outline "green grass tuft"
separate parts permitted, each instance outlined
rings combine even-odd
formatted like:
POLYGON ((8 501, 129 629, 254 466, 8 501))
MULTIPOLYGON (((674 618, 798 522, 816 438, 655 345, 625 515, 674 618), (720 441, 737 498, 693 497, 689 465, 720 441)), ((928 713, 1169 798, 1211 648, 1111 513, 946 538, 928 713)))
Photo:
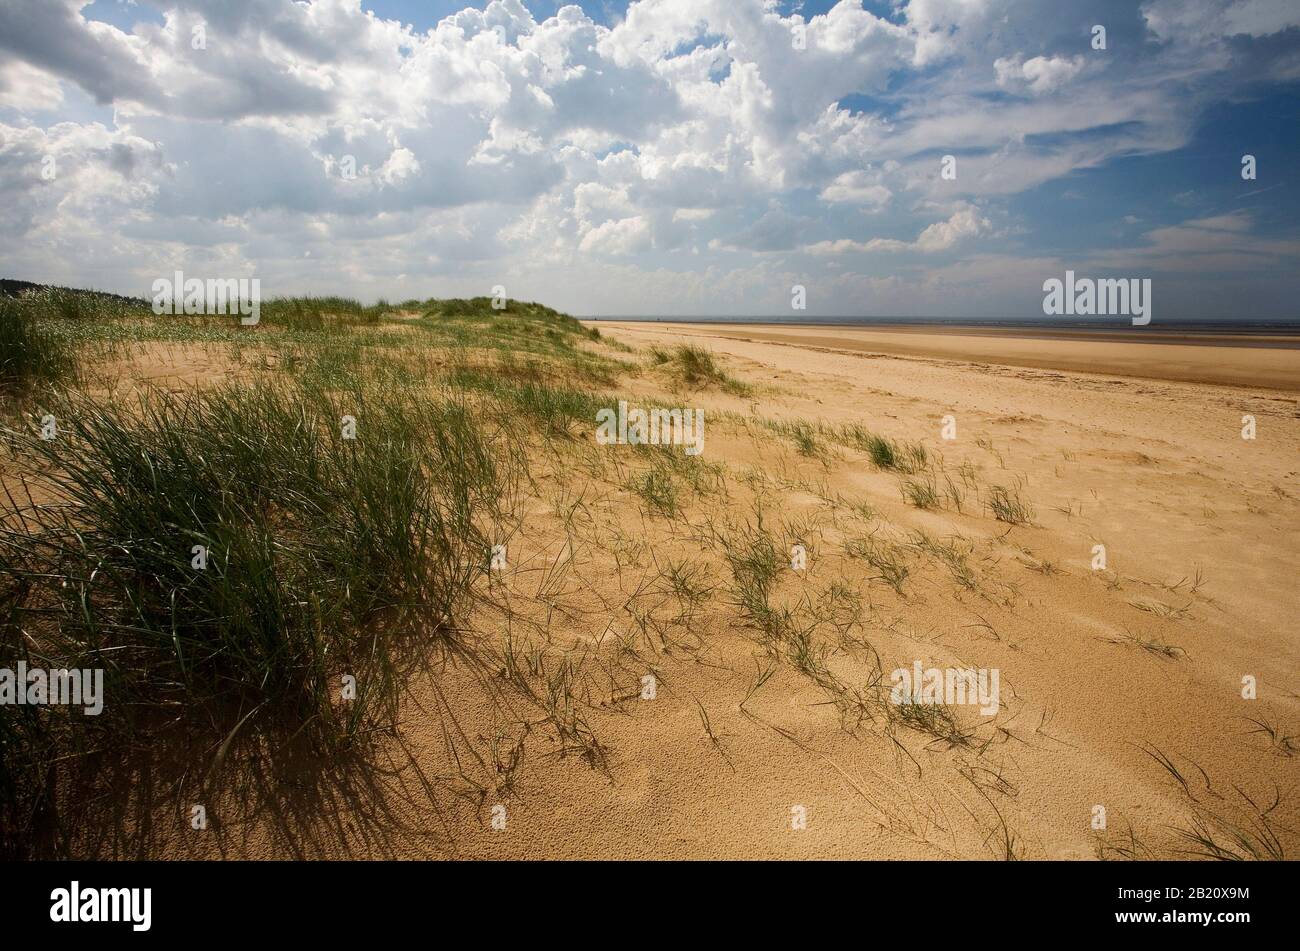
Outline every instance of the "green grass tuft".
POLYGON ((1030 523, 1033 518, 1033 511, 1029 504, 1020 499, 1018 491, 998 485, 989 488, 986 504, 996 519, 1012 524, 1020 525, 1030 523))
POLYGON ((49 321, 32 302, 0 296, 0 390, 15 392, 37 385, 59 382, 73 375, 76 365, 73 349, 67 338, 52 329, 49 321))
POLYGON ((137 405, 98 403, 74 394, 47 407, 59 421, 59 438, 44 441, 23 428, 2 433, 8 448, 34 461, 36 497, 12 499, 0 519, 0 664, 105 669, 105 713, 85 720, 54 708, 0 707, 4 773, 0 778, 0 824, 21 843, 50 791, 48 764, 88 746, 124 747, 167 726, 220 738, 254 711, 260 724, 338 750, 365 733, 393 724, 406 644, 453 640, 470 588, 486 569, 484 527, 508 492, 511 454, 496 451, 466 405, 397 389, 330 394, 279 384, 254 384, 142 397, 137 405), (357 438, 345 440, 339 424, 343 415, 356 417, 357 438), (342 701, 342 676, 356 677, 357 697, 342 701), (207 568, 196 568, 194 546, 207 548, 207 568))
POLYGON ((716 386, 728 393, 735 395, 748 395, 752 388, 732 376, 722 369, 712 352, 697 345, 679 345, 669 351, 656 347, 650 350, 651 361, 655 365, 667 367, 680 382, 688 387, 701 388, 716 386))

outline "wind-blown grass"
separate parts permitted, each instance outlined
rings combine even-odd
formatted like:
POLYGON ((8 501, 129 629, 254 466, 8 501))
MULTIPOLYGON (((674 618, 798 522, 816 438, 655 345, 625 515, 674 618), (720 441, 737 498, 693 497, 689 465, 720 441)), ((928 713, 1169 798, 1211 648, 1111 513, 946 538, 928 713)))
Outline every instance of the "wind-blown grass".
POLYGON ((989 509, 996 519, 1010 524, 1021 525, 1030 523, 1034 516, 1032 507, 1021 499, 1018 490, 994 484, 989 490, 986 501, 989 509))
POLYGON ((747 395, 752 391, 749 386, 726 372, 718 363, 712 352, 697 345, 679 345, 670 350, 655 347, 650 350, 652 363, 666 367, 679 382, 689 387, 700 388, 715 386, 734 395, 747 395))
POLYGON ((812 458, 826 457, 827 453, 826 448, 819 438, 820 432, 819 427, 805 420, 775 420, 768 423, 769 428, 790 440, 800 455, 812 458))
POLYGON ((4 431, 6 447, 35 464, 27 498, 11 498, 0 520, 0 666, 85 667, 105 669, 105 714, 72 724, 56 708, 0 707, 0 820, 7 846, 29 842, 29 825, 48 797, 51 761, 95 744, 126 749, 140 732, 164 724, 222 733, 254 711, 261 722, 329 748, 345 747, 366 732, 391 723, 401 682, 398 672, 403 644, 416 637, 451 642, 471 587, 487 566, 485 525, 507 492, 516 455, 494 448, 464 404, 397 389, 328 394, 261 382, 174 395, 152 394, 130 406, 96 403, 82 396, 68 396, 48 408, 60 422, 60 436, 47 442, 21 428, 4 431), (340 421, 345 414, 357 420, 356 440, 343 439, 340 421), (342 700, 343 675, 355 677, 356 699, 342 700), (206 568, 198 567, 196 545, 207 551, 206 568))
POLYGON ((299 330, 310 330, 321 329, 331 325, 340 326, 377 323, 383 314, 392 309, 384 300, 368 307, 353 299, 334 296, 304 297, 279 297, 263 302, 260 307, 260 319, 271 326, 279 326, 299 330))
POLYGON ((880 469, 905 474, 911 474, 925 468, 929 462, 929 455, 923 444, 898 442, 870 431, 859 423, 841 425, 835 432, 835 436, 842 442, 868 454, 875 466, 880 469))
POLYGON ((661 516, 671 518, 677 514, 680 506, 677 487, 670 469, 663 465, 657 465, 637 474, 626 483, 626 487, 640 497, 650 511, 661 516))
POLYGON ((919 443, 901 444, 880 436, 873 436, 868 440, 867 449, 874 463, 878 468, 905 473, 914 473, 924 468, 928 461, 928 454, 924 446, 919 443))
POLYGON ((617 404, 617 399, 566 386, 552 385, 538 378, 512 378, 491 368, 476 367, 461 363, 452 367, 446 376, 447 382, 458 389, 478 393, 490 398, 500 408, 508 410, 534 424, 549 435, 570 435, 578 427, 586 427, 594 433, 597 410, 617 404))
POLYGON ((39 308, 29 301, 0 296, 0 390, 15 392, 39 383, 52 383, 70 377, 76 368, 73 349, 66 338, 53 330, 39 308))
POLYGON ((932 473, 926 473, 914 478, 904 478, 900 484, 900 488, 904 499, 910 504, 921 509, 935 509, 939 507, 940 500, 935 479, 932 473))

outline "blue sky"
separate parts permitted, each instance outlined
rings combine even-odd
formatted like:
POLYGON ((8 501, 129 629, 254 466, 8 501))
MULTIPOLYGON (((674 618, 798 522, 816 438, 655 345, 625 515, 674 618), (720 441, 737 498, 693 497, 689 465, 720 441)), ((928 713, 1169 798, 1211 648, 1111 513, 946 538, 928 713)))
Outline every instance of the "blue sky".
POLYGON ((580 314, 1041 316, 1043 281, 1065 274, 1151 278, 1158 317, 1300 315, 1300 192, 1294 166, 1300 134, 1300 5, 1284 0, 1006 0, 941 0, 765 2, 761 0, 497 0, 472 4, 451 0, 10 0, 0 5, 0 247, 7 276, 138 293, 178 266, 199 276, 260 276, 269 293, 348 293, 365 299, 489 293, 494 286, 580 314), (793 286, 806 287, 807 311, 791 311, 793 286), (1245 154, 1256 157, 1256 178, 1240 175, 1245 154), (941 175, 945 155, 955 158, 955 179, 941 175), (1094 26, 1106 28, 1105 49, 1094 48, 1094 26))

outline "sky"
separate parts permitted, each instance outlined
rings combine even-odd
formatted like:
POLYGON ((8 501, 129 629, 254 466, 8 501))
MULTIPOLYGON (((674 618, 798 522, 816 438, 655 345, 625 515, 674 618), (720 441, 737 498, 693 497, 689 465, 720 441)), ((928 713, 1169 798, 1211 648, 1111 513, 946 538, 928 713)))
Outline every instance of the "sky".
POLYGON ((371 300, 506 294, 581 315, 1042 317, 1045 280, 1076 276, 1151 279, 1153 319, 1300 317, 1300 5, 1296 0, 624 0, 311 0, 0 0, 0 276, 146 296, 158 277, 261 278, 262 294, 341 294, 371 300), (806 310, 792 310, 793 287, 804 287, 806 310))

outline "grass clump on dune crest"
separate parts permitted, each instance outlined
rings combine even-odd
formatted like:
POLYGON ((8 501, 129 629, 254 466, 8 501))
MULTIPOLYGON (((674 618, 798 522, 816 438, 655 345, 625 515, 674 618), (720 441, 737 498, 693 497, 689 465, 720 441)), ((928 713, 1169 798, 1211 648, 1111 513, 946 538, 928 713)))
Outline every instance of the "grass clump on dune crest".
POLYGON ((32 287, 21 294, 17 299, 42 315, 66 321, 84 323, 150 314, 149 303, 143 299, 101 292, 57 287, 32 287))
POLYGON ((299 297, 276 297, 260 304, 260 320, 271 326, 277 326, 297 330, 317 330, 332 326, 345 326, 377 323, 383 314, 390 310, 389 304, 381 300, 369 308, 354 299, 335 296, 303 296, 299 297))
POLYGON ((679 382, 690 387, 701 388, 715 386, 732 395, 748 395, 751 391, 751 387, 727 373, 718 363, 712 352, 697 345, 683 344, 667 350, 657 347, 651 348, 650 354, 653 364, 666 367, 679 382))
POLYGON ((428 300, 421 305, 425 324, 434 329, 469 331, 474 335, 468 339, 472 346, 500 346, 510 341, 525 349, 530 339, 542 347, 570 349, 576 340, 598 341, 602 337, 597 329, 584 327, 576 318, 535 302, 507 300, 502 307, 493 306, 493 298, 480 297, 468 299, 428 300))

